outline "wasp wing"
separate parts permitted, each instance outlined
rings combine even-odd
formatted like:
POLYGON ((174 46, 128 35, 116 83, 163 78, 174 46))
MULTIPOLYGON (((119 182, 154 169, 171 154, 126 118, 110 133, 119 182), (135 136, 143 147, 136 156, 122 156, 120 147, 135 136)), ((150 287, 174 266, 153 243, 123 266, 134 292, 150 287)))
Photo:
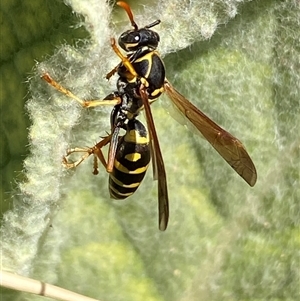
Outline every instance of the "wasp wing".
POLYGON ((251 186, 255 185, 257 179, 257 175, 255 167, 251 159, 243 145, 240 141, 215 123, 208 117, 191 103, 181 94, 166 80, 165 85, 166 93, 176 106, 184 115, 201 133, 215 149, 237 173, 251 186))
POLYGON ((142 85, 140 89, 140 94, 143 101, 144 108, 148 127, 152 145, 152 157, 154 169, 154 174, 156 174, 158 181, 158 199, 159 221, 159 229, 162 231, 166 230, 169 218, 169 207, 168 196, 166 174, 162 154, 160 148, 158 139, 150 106, 147 93, 142 85))

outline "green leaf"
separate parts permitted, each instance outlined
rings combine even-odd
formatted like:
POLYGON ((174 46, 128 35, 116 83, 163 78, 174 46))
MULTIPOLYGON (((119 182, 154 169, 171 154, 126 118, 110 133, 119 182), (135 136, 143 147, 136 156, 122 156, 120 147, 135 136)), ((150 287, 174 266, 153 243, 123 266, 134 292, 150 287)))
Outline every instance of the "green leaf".
MULTIPOLYGON (((26 128, 22 111, 23 101, 13 102, 19 91, 21 79, 10 66, 17 62, 28 62, 28 56, 40 60, 30 80, 30 98, 25 105, 31 120, 29 132, 30 153, 24 161, 24 179, 17 179, 18 185, 8 212, 3 215, 1 234, 2 264, 4 268, 70 289, 101 300, 294 300, 299 299, 299 161, 299 106, 300 92, 299 69, 300 64, 299 31, 300 9, 297 1, 172 1, 131 3, 137 23, 142 26, 160 17, 162 23, 157 29, 161 37, 160 50, 164 57, 168 78, 177 89, 211 118, 243 142, 256 166, 258 174, 257 184, 251 189, 201 137, 175 121, 167 99, 163 97, 151 106, 153 113, 167 171, 170 202, 170 222, 166 232, 159 232, 157 222, 157 188, 150 169, 137 192, 126 201, 109 200, 108 175, 102 168, 97 176, 92 175, 93 159, 88 159, 72 172, 61 167, 61 159, 67 148, 91 146, 109 131, 109 108, 83 109, 74 101, 56 91, 40 79, 41 73, 46 72, 82 99, 102 98, 115 89, 115 78, 108 82, 102 77, 119 62, 109 45, 109 37, 118 35, 131 26, 126 15, 120 8, 113 8, 104 1, 69 1, 73 10, 83 16, 79 24, 84 25, 88 33, 83 41, 84 31, 74 28, 63 37, 71 36, 65 44, 60 36, 67 26, 63 22, 75 23, 71 10, 54 2, 39 8, 28 7, 34 11, 40 11, 39 16, 20 12, 12 2, 0 4, 4 23, 13 20, 9 12, 20 14, 20 28, 11 33, 11 23, 3 28, 7 36, 2 56, 4 62, 1 67, 3 92, 1 112, 5 129, 3 139, 2 175, 12 174, 12 158, 24 155, 25 137, 17 128, 26 128), (50 42, 60 47, 45 60, 39 57, 53 51, 47 51, 50 42), (76 42, 72 44, 71 31, 75 33, 76 42)), ((6 292, 11 300, 26 299, 25 294, 17 295, 6 292)), ((29 297, 41 301, 43 297, 29 297)))

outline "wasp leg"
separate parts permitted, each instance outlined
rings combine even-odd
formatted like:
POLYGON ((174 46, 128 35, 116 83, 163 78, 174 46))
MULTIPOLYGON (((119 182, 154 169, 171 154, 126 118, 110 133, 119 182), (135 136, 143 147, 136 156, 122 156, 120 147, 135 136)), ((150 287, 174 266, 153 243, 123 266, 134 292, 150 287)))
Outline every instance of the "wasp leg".
MULTIPOLYGON (((123 64, 131 75, 132 75, 133 78, 138 77, 138 75, 135 70, 128 58, 122 54, 118 47, 117 48, 116 42, 114 38, 111 38, 111 45, 114 51, 122 61, 123 64)), ((114 70, 114 69, 107 75, 108 77, 114 70)), ((116 69, 118 67, 117 65, 116 69)))
POLYGON ((111 71, 106 74, 105 78, 108 80, 117 72, 121 65, 121 63, 120 63, 115 67, 111 70, 111 71))
MULTIPOLYGON (((123 55, 118 47, 117 48, 116 42, 114 38, 111 38, 111 45, 114 51, 122 61, 122 63, 125 67, 127 70, 129 74, 129 76, 126 75, 127 80, 133 81, 131 80, 135 79, 136 83, 140 81, 144 86, 148 87, 150 85, 145 77, 140 77, 134 68, 128 57, 123 55)), ((121 64, 115 67, 115 68, 106 75, 106 78, 109 79, 117 70, 121 64)), ((131 59, 133 58, 131 57, 130 57, 131 59)))
POLYGON ((80 103, 81 106, 86 108, 99 106, 104 105, 113 105, 113 106, 121 103, 121 98, 119 97, 115 97, 111 99, 106 99, 102 100, 96 99, 98 100, 83 100, 78 97, 75 95, 69 90, 60 85, 58 82, 53 79, 52 78, 48 73, 45 73, 40 77, 47 82, 57 90, 69 97, 74 99, 75 100, 80 103))
POLYGON ((69 169, 71 168, 75 168, 80 164, 94 152, 93 149, 94 148, 75 148, 71 149, 68 149, 65 157, 63 157, 63 162, 62 162, 65 167, 69 169), (67 157, 74 153, 85 153, 81 158, 74 162, 72 162, 68 161, 67 157))
POLYGON ((110 135, 106 137, 105 137, 99 142, 92 147, 88 148, 75 148, 67 150, 67 153, 65 157, 63 157, 63 161, 62 163, 65 167, 69 169, 71 168, 75 168, 91 155, 94 155, 93 172, 94 175, 98 174, 98 160, 101 160, 100 161, 106 170, 107 165, 102 151, 102 147, 109 143, 111 140, 111 135, 110 135), (74 153, 85 153, 78 160, 74 162, 70 162, 67 158, 69 156, 74 153))
POLYGON ((97 168, 98 166, 98 160, 97 160, 98 158, 106 170, 107 168, 107 164, 104 157, 101 148, 109 143, 110 143, 112 135, 109 135, 105 137, 93 147, 94 153, 93 151, 94 157, 94 170, 93 174, 97 174, 98 172, 97 168))

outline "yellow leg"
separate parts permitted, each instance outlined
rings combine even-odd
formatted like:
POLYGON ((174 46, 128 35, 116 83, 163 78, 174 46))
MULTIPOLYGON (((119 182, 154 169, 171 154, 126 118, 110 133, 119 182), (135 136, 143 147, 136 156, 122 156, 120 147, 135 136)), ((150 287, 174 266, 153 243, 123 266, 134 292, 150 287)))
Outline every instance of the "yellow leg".
POLYGON ((120 63, 115 67, 114 67, 111 71, 106 74, 105 78, 108 80, 116 73, 121 65, 121 63, 120 63))
POLYGON ((72 148, 74 149, 69 149, 67 150, 67 154, 63 159, 63 165, 67 168, 75 168, 87 158, 92 154, 93 154, 93 148, 72 148), (67 157, 72 154, 77 152, 80 153, 85 153, 80 159, 74 162, 72 162, 68 161, 67 157))
POLYGON ((118 97, 115 98, 110 100, 83 100, 79 98, 75 95, 69 90, 60 85, 60 84, 53 79, 51 77, 48 73, 45 73, 40 77, 47 82, 57 90, 69 97, 72 98, 78 102, 84 107, 86 108, 99 106, 104 105, 113 105, 113 106, 121 103, 121 99, 118 97))
MULTIPOLYGON (((133 76, 131 77, 138 77, 138 75, 135 70, 131 63, 126 56, 123 55, 119 49, 116 44, 116 42, 114 38, 111 38, 111 45, 114 51, 122 61, 123 64, 131 75, 133 76)), ((112 70, 108 75, 114 71, 118 66, 112 70)))
POLYGON ((109 143, 111 139, 111 135, 109 135, 92 147, 88 148, 75 148, 67 150, 67 153, 63 160, 62 164, 67 168, 69 169, 71 168, 75 168, 91 155, 94 155, 93 172, 94 175, 98 174, 98 161, 99 159, 106 170, 107 166, 104 156, 102 152, 102 147, 109 143), (78 160, 74 162, 70 162, 67 158, 69 156, 74 153, 85 153, 78 160))

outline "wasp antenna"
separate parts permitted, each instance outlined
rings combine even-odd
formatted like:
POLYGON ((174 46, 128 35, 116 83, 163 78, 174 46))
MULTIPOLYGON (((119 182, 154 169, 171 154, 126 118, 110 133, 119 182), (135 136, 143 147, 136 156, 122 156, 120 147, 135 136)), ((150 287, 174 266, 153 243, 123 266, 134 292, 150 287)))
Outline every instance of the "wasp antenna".
POLYGON ((148 29, 157 25, 161 23, 161 21, 160 20, 156 20, 150 24, 144 27, 147 29, 148 29))
POLYGON ((138 27, 134 20, 133 15, 133 14, 130 7, 127 3, 122 1, 118 1, 116 4, 121 7, 126 11, 129 18, 131 22, 131 25, 135 28, 133 29, 138 30, 138 27))

